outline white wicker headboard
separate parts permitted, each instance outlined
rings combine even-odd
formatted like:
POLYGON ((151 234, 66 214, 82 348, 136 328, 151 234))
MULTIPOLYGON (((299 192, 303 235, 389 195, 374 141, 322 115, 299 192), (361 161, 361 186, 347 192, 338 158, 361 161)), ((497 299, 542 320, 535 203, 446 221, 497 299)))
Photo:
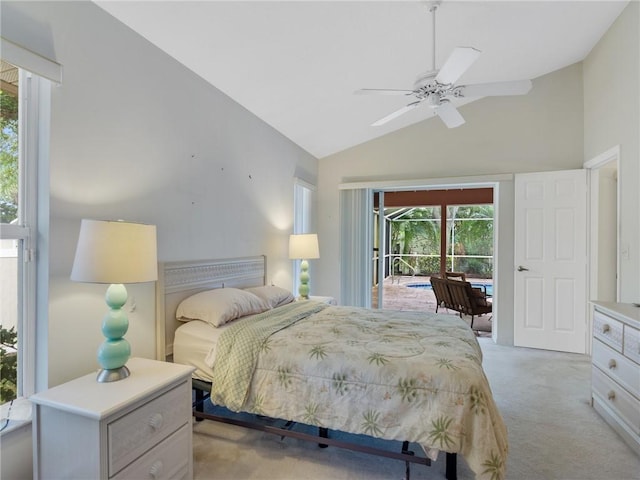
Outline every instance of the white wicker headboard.
POLYGON ((156 348, 157 359, 164 360, 173 353, 173 342, 175 330, 180 324, 175 317, 176 308, 182 300, 201 291, 217 288, 227 287, 244 288, 265 285, 266 275, 266 256, 254 256, 239 258, 193 261, 184 261, 159 263, 158 270, 158 280, 156 286, 156 317, 157 343, 156 348))

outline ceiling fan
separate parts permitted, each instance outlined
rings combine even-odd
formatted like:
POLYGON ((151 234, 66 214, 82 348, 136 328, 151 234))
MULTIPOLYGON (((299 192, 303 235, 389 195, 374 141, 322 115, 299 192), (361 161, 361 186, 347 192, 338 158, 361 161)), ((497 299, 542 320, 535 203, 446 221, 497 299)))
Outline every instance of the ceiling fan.
POLYGON ((398 95, 413 97, 415 100, 398 110, 374 122, 371 126, 380 126, 423 104, 429 105, 449 129, 465 124, 465 120, 451 101, 452 98, 516 95, 527 94, 533 85, 530 80, 498 82, 468 85, 456 85, 455 83, 462 75, 480 56, 481 52, 473 47, 456 47, 439 71, 435 69, 436 9, 440 5, 440 1, 429 2, 429 10, 432 14, 433 52, 431 70, 419 76, 415 82, 412 90, 380 89, 362 89, 355 92, 357 94, 398 95))

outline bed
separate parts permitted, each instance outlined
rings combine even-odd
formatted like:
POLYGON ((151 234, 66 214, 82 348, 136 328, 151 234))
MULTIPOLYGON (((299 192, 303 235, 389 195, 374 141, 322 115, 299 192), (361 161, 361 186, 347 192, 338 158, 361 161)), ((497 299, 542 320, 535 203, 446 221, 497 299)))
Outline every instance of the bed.
MULTIPOLYGON (((482 355, 476 337, 465 322, 454 316, 411 312, 395 312, 335 306, 313 301, 280 301, 261 295, 270 287, 265 285, 265 257, 250 257, 239 259, 161 264, 158 286, 158 326, 165 332, 158 344, 158 354, 162 359, 172 355, 174 361, 195 366, 194 383, 198 390, 208 389, 212 402, 235 412, 245 412, 287 421, 285 430, 289 431, 292 422, 318 427, 322 445, 346 446, 332 439, 328 432, 339 431, 403 442, 402 451, 384 455, 410 462, 429 464, 441 452, 447 452, 447 478, 455 478, 455 454, 460 453, 478 479, 502 479, 505 475, 507 447, 506 429, 494 402, 481 365, 482 355), (220 320, 219 304, 240 296, 241 309, 225 316, 235 318, 220 320), (408 442, 420 444, 426 455, 415 455, 407 449, 408 442), (203 318, 210 307, 216 314, 203 318), (254 305, 253 295, 261 301, 254 305)), ((226 421, 206 414, 196 407, 195 417, 226 421)), ((375 447, 370 453, 383 454, 375 447)))

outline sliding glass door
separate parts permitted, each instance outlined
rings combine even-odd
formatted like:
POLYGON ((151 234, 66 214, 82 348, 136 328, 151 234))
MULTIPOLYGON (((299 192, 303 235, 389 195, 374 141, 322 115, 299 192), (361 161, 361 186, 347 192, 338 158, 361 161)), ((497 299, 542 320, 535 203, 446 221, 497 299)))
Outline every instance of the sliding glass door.
POLYGON ((493 252, 494 232, 493 191, 490 187, 481 189, 429 190, 422 191, 380 192, 375 195, 373 209, 375 221, 372 228, 374 245, 372 260, 373 269, 372 295, 374 307, 411 309, 410 305, 399 304, 394 298, 384 299, 405 292, 409 298, 416 290, 408 287, 429 288, 429 278, 434 275, 442 276, 446 271, 462 272, 470 279, 482 279, 484 283, 491 283, 493 275, 493 252))

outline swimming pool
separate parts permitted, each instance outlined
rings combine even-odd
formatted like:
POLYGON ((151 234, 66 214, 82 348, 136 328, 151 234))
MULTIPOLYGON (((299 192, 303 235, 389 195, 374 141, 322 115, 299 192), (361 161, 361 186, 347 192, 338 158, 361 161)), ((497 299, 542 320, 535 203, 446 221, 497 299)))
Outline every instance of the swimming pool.
MULTIPOLYGON (((424 289, 428 290, 432 290, 432 287, 430 283, 413 283, 405 285, 410 288, 424 289)), ((472 281, 471 286, 479 288, 486 287, 486 292, 488 296, 492 296, 493 293, 492 288, 492 284, 488 284, 474 283, 472 281)))

